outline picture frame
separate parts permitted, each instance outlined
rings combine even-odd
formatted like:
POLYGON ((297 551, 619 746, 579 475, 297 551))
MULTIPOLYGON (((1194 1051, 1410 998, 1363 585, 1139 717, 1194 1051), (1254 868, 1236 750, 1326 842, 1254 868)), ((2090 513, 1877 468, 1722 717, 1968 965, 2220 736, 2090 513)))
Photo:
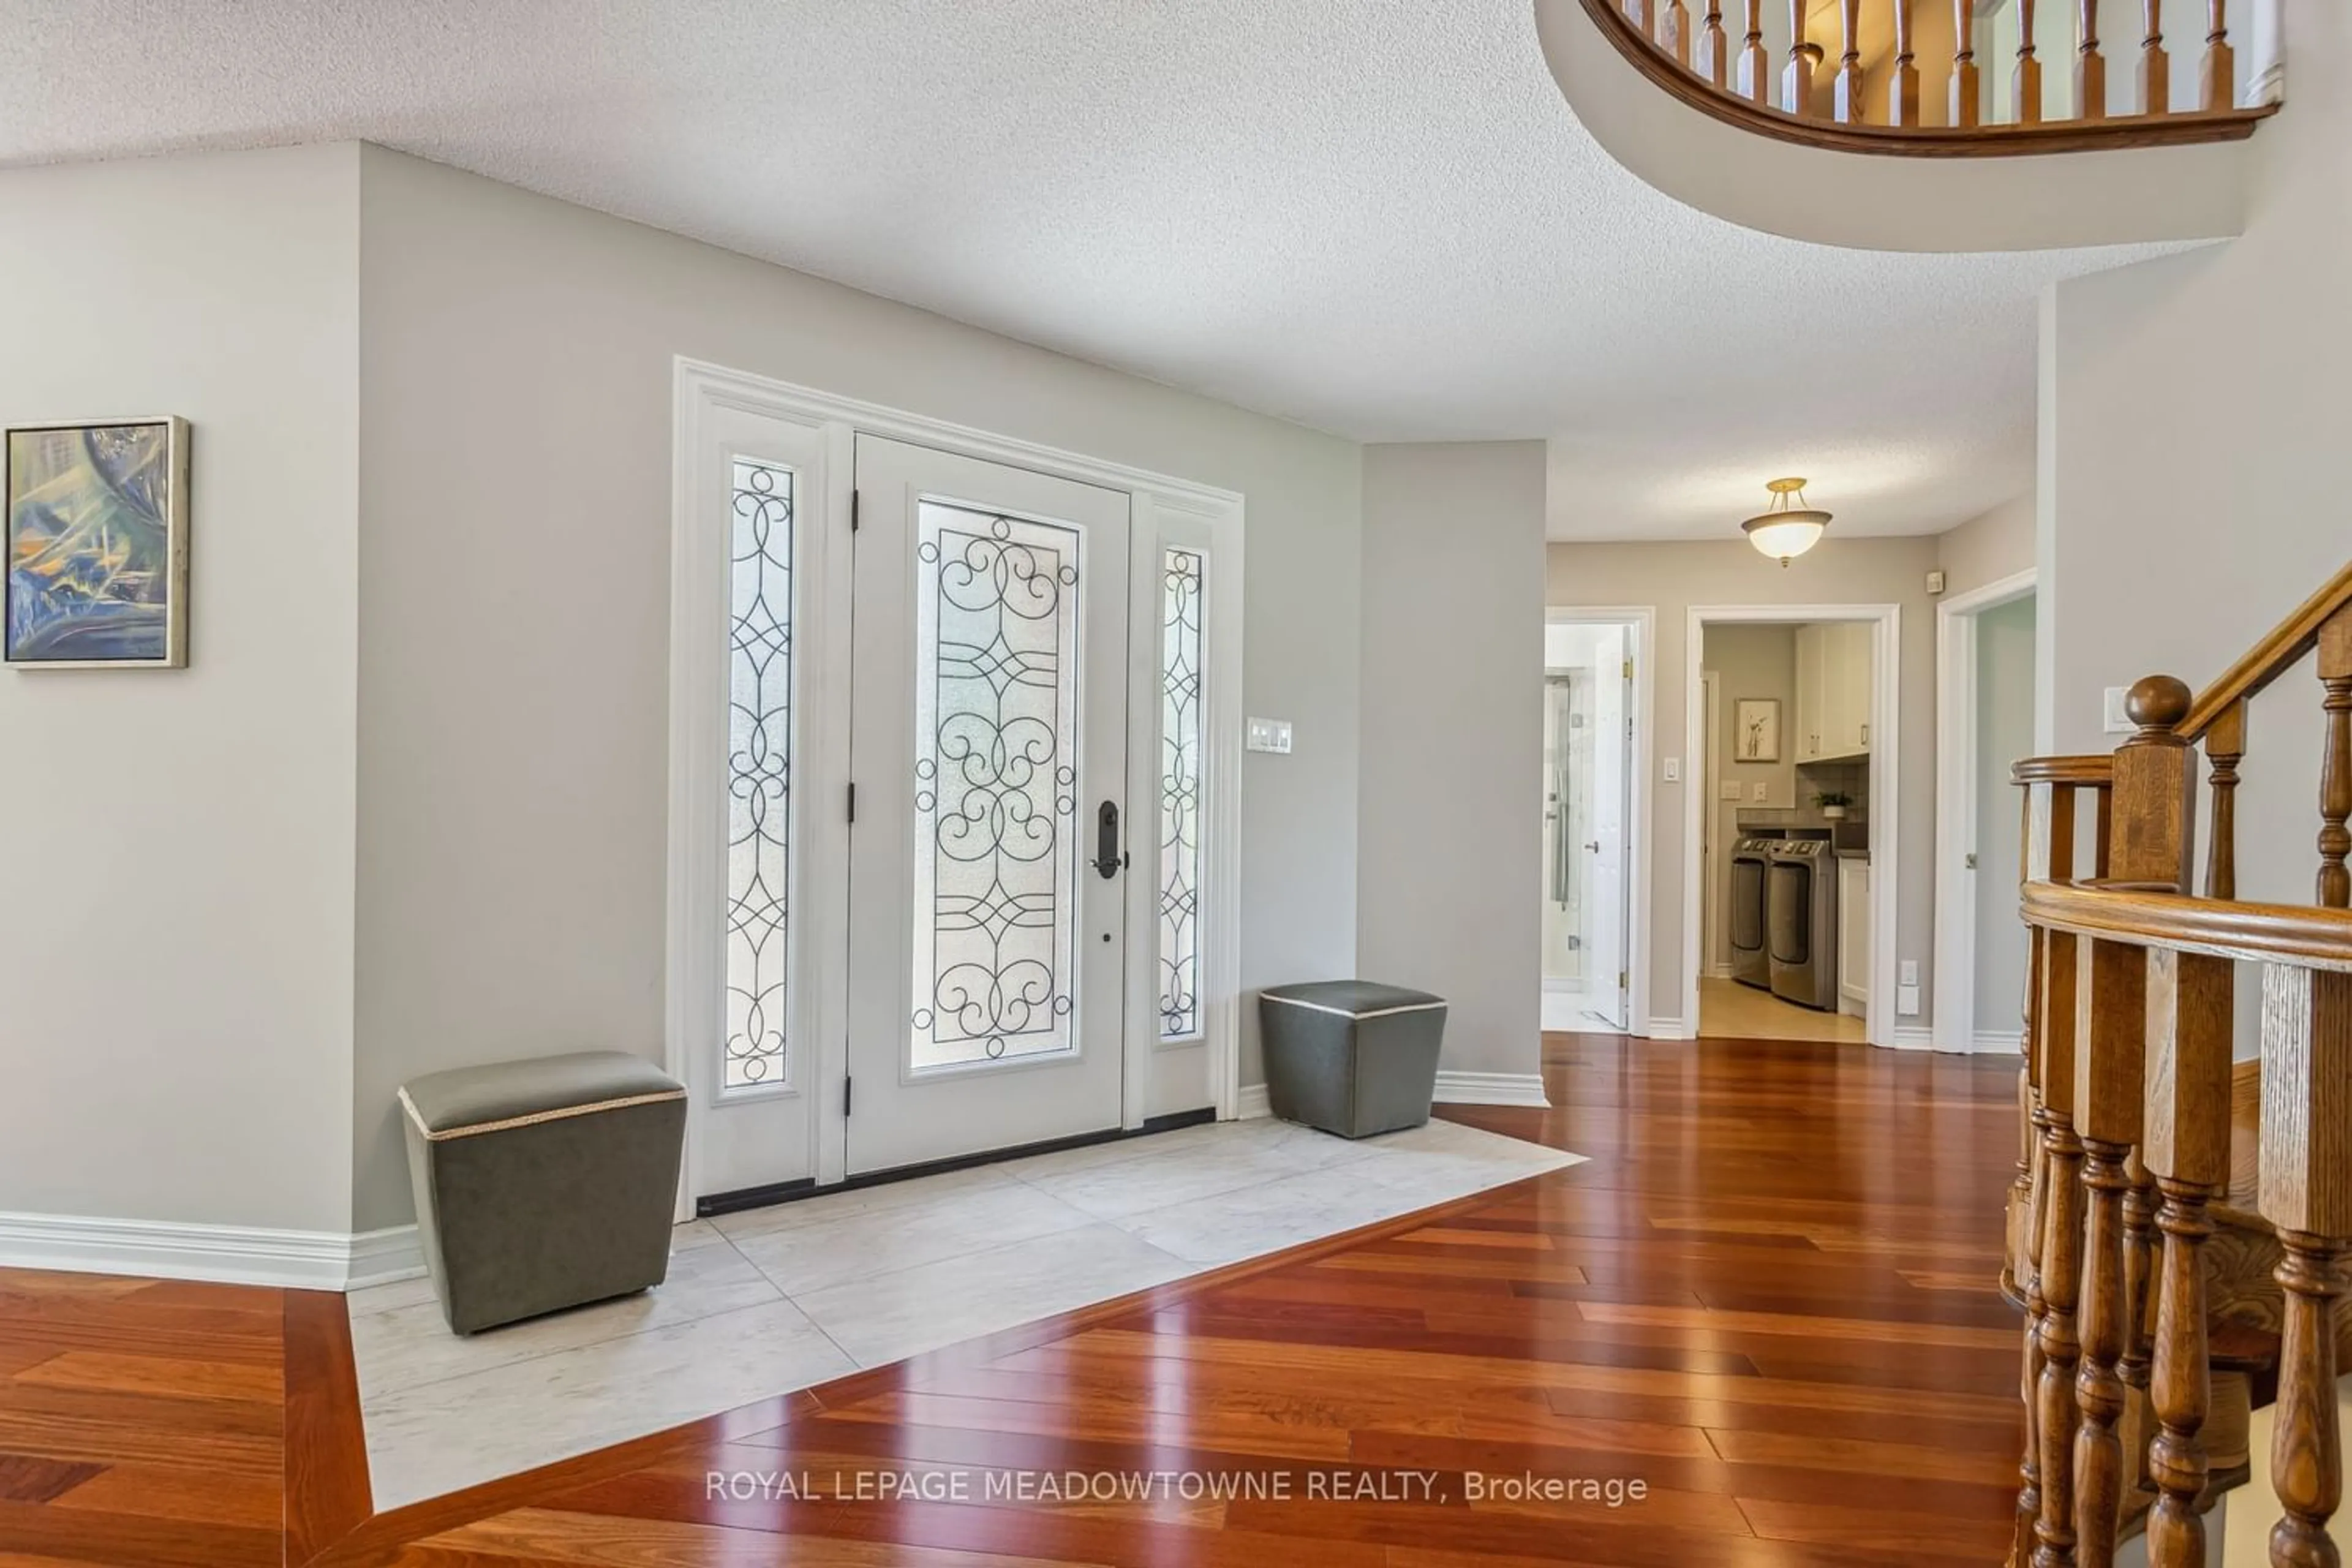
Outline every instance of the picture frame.
POLYGON ((0 661, 17 670, 183 668, 187 664, 189 638, 190 425, 178 416, 15 424, 0 431, 0 661))
POLYGON ((1775 699, 1738 699, 1735 707, 1732 761, 1743 763, 1778 763, 1781 759, 1781 700, 1775 699))

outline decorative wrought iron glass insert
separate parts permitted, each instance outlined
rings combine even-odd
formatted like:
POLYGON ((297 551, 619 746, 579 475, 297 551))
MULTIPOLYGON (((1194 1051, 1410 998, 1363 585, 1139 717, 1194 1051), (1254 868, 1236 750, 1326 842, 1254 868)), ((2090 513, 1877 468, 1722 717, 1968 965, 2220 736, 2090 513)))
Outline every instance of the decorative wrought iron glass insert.
POLYGON ((914 934, 909 1064, 917 1071, 1076 1051, 1076 926, 1079 867, 1077 668, 1081 534, 1072 528, 920 501, 917 531, 914 934))
POLYGON ((794 474, 789 469, 738 458, 731 477, 729 809, 722 1093, 780 1086, 787 1081, 787 963, 790 876, 790 763, 793 690, 792 648, 794 474))
POLYGON ((1168 549, 1163 563, 1161 683, 1160 851, 1159 882, 1159 990, 1160 1036, 1163 1040, 1195 1037, 1200 1032, 1198 920, 1200 895, 1202 599, 1204 556, 1194 551, 1168 549))

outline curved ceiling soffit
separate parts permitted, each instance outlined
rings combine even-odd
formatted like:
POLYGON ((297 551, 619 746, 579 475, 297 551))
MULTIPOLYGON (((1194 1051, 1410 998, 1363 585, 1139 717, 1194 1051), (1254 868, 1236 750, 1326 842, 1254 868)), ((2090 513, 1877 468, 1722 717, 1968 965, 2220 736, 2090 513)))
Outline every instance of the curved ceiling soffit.
POLYGON ((1648 79, 1588 12, 1585 0, 1532 0, 1538 36, 1549 73, 1579 121, 1609 154, 1636 177, 1681 203, 1742 226, 1810 243, 1882 251, 1979 252, 2210 241, 2242 232, 2250 140, 2002 157, 1889 157, 1805 145, 1727 122, 1648 79))

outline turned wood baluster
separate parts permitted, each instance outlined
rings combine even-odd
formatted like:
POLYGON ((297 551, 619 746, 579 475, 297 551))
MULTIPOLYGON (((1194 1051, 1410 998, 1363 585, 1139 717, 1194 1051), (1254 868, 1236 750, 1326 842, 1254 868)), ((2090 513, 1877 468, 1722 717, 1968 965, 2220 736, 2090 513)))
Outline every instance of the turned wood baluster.
POLYGON ((1738 70, 1738 88, 1740 95, 1759 105, 1768 104, 1769 74, 1769 60, 1762 45, 1760 0, 1744 0, 1745 32, 1738 70))
MULTIPOLYGON (((2044 1364, 2040 1335, 2050 1309, 2045 1286, 2050 1261, 2046 1249, 2055 1169, 2050 1152, 2062 1136, 2070 1139, 2051 1102, 2071 1103, 2074 1016, 2070 993, 2056 992, 2050 984, 2053 950, 2063 942, 2071 963, 2073 937, 2034 927, 2030 945, 2026 1033, 2029 1069, 2038 1089, 2032 1106, 2033 1166, 2032 1194, 2026 1219, 2026 1272, 2019 1286, 2026 1302, 2021 1388, 2025 1417, 2013 1561, 2022 1567, 2033 1549, 2035 1526, 2044 1506, 2039 1412, 2040 1388, 2044 1364), (2063 997, 2064 1006, 2053 1012, 2053 996, 2063 997)), ((2071 784, 2028 786, 2024 847, 2021 864, 2027 880, 2074 881, 2077 794, 2071 784)))
POLYGON ((1913 54, 1910 0, 1895 0, 1894 10, 1895 53, 1889 81, 1888 124, 1898 127, 1913 127, 1920 124, 1920 74, 1913 54))
POLYGON ((2012 79, 2012 119, 2018 123, 2026 124, 2041 122, 2043 109, 2042 69, 2035 42, 2035 0, 2017 0, 2020 37, 2012 79))
POLYGON ((1956 49, 1949 89, 1948 124, 1958 128, 1975 128, 1980 121, 1980 78, 1972 46, 1974 28, 1974 0, 1955 0, 1956 49))
POLYGON ((2235 898, 2234 796, 2239 781, 2238 765, 2244 754, 2248 705, 2242 698, 2223 710, 2205 733, 2205 749, 2210 766, 2212 818, 2205 894, 2210 899, 2228 900, 2235 898))
POLYGON ((2347 854, 2352 854, 2352 829, 2347 829, 2347 817, 2352 817, 2352 609, 2340 610, 2321 626, 2317 646, 2317 672, 2324 685, 2326 723, 2319 804, 2323 825, 2316 842, 2322 861, 2317 879, 2317 902, 2324 907, 2341 909, 2352 903, 2352 870, 2347 870, 2347 854))
POLYGON ((1624 0, 1624 14, 1628 20, 1646 37, 1651 33, 1654 20, 1648 0, 1624 0))
POLYGON ((2262 1043, 2260 1208, 2277 1227, 2284 1256, 2275 1275, 2284 1293, 2280 1371, 2270 1463, 2273 1485, 2284 1511, 2269 1536, 2273 1568, 2335 1568, 2340 1560, 2326 1526, 2341 1500, 2343 1458, 2338 1431, 2335 1313, 2352 1229, 2352 975, 2273 964, 2265 966, 2262 1043))
MULTIPOLYGON (((1857 123, 1866 119, 1864 104, 1864 81, 1860 62, 1859 44, 1861 0, 1840 0, 1843 52, 1833 88, 1833 116, 1839 123, 1857 123)), ((1896 0, 1897 14, 1902 11, 1902 0, 1896 0)))
POLYGON ((2074 1125, 2082 1140, 2087 1206, 2080 1311, 2081 1359, 2074 1394, 2080 1417, 2074 1456, 2075 1561, 2091 1568, 2109 1568, 2113 1559, 2123 1485, 2123 1448, 2117 1427, 2126 1407, 2126 1386, 2119 1368, 2131 1336, 2123 1202, 2132 1184, 2126 1163, 2141 1130, 2147 1012, 2145 949, 2098 939, 2084 943, 2078 960, 2074 1125))
POLYGON ((1691 45, 1688 11, 1684 0, 1667 0, 1660 8, 1658 43, 1662 49, 1686 68, 1691 64, 1691 45))
POLYGON ((1822 57, 1822 49, 1807 39, 1807 0, 1789 0, 1791 42, 1788 62, 1783 74, 1783 109, 1792 116, 1811 115, 1815 69, 1822 57))
POLYGON ((2161 0, 2145 0, 2145 32, 2138 62, 2137 85, 2140 111, 2145 114, 2164 114, 2169 112, 2170 101, 2168 55, 2164 47, 2161 23, 2161 0))
POLYGON ((2126 1446, 2122 1488, 2126 1498, 2145 1489, 2149 1479, 2149 1446, 2154 1435, 2148 1420, 2152 1342, 2154 1222, 2158 1203, 2157 1189, 2139 1147, 2134 1146, 2125 1164, 2128 1185, 2122 1199, 2126 1328, 2118 1372, 2127 1392, 2124 1425, 2126 1446))
POLYGON ((2100 50, 2097 18, 2098 0, 2079 0, 2078 39, 2074 72, 2076 115, 2083 120, 2103 120, 2107 114, 2106 63, 2100 50))
POLYGON ((2226 0, 2210 0, 2209 28, 2200 70, 2200 109, 2208 111, 2225 110, 2234 106, 2234 51, 2227 41, 2226 0))
POLYGON ((1727 85, 1728 60, 1727 38, 1723 25, 1722 0, 1709 0, 1696 47, 1695 71, 1719 90, 1727 85))
POLYGON ((2075 1383, 2080 1351, 2075 1315, 2081 1275, 2083 1146, 2073 1128, 2077 1041, 2077 939, 2073 933, 2049 931, 2042 1016, 2044 1033, 2045 1182, 2034 1346, 2039 1365, 2031 1429, 2037 1444, 2039 1505, 2032 1528, 2034 1568, 2072 1568, 2075 1559, 2074 1448, 2077 1418, 2075 1383))
POLYGON ((2213 1230, 2206 1205, 2224 1189, 2230 1168, 2230 1081, 2232 1036, 2231 967, 2227 960, 2158 950, 2149 953, 2144 1160, 2162 1195, 2157 1223, 2161 1234, 2150 1392, 2158 1429, 2147 1458, 2158 1494, 2147 1528, 2151 1568, 2199 1568, 2205 1561, 2205 1529, 2199 1507, 2210 1470, 2200 1435, 2210 1404, 2208 1309, 2202 1245, 2213 1230))

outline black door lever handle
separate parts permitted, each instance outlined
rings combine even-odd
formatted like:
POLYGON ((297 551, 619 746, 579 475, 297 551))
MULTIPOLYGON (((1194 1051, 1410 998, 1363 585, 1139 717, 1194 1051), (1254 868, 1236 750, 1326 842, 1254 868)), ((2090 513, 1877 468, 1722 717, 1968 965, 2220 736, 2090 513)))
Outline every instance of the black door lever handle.
POLYGON ((1090 863, 1104 879, 1114 878, 1128 866, 1128 856, 1119 849, 1119 809, 1115 802, 1105 800, 1099 806, 1097 816, 1097 855, 1090 863))

